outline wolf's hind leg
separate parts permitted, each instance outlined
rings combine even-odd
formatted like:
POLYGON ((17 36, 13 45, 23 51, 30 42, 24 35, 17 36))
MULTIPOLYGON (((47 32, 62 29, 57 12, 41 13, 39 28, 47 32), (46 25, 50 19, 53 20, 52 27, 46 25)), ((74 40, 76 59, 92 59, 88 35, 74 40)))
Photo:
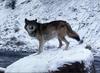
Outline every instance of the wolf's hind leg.
POLYGON ((58 48, 61 48, 62 46, 62 40, 59 38, 58 37, 59 44, 58 48))
POLYGON ((65 43, 66 45, 65 50, 67 50, 69 45, 69 43, 64 36, 62 39, 65 43))

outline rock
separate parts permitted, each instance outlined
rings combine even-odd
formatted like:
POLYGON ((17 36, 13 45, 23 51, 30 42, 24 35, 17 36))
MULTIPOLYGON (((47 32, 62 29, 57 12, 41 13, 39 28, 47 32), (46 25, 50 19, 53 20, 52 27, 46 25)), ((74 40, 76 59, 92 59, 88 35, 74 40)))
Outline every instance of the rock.
POLYGON ((84 63, 83 62, 79 63, 81 62, 74 62, 76 63, 72 63, 69 65, 70 64, 65 64, 61 67, 58 67, 58 71, 49 71, 49 73, 95 73, 95 69, 94 64, 92 65, 90 66, 92 67, 86 68, 84 63))
POLYGON ((5 68, 1 68, 0 66, 0 73, 4 73, 5 72, 5 68))
POLYGON ((6 71, 4 72, 7 73, 9 72, 14 73, 12 72, 19 73, 95 73, 94 60, 94 58, 92 52, 90 50, 83 48, 81 47, 83 46, 76 46, 78 47, 74 47, 67 50, 60 49, 54 50, 46 50, 39 54, 38 55, 34 54, 31 55, 23 58, 14 63, 7 67, 6 71))

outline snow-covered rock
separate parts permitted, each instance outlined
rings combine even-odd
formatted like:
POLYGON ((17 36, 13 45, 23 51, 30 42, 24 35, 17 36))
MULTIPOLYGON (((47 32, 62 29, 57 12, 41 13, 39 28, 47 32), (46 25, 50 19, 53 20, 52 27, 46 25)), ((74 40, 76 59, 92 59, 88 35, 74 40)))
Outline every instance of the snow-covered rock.
POLYGON ((0 73, 4 73, 6 69, 1 67, 0 68, 0 73))
POLYGON ((83 62, 85 66, 84 70, 86 70, 86 68, 89 72, 90 66, 92 66, 92 64, 94 60, 93 54, 92 54, 90 50, 83 48, 83 46, 77 46, 75 47, 70 49, 70 48, 67 50, 57 49, 59 50, 50 50, 44 51, 40 54, 39 55, 33 54, 29 56, 23 58, 19 60, 7 67, 6 71, 4 72, 6 73, 10 73, 8 72, 15 73, 23 73, 21 72, 25 73, 23 72, 27 73, 25 72, 30 73, 47 73, 49 71, 59 71, 58 67, 59 69, 59 67, 63 67, 64 64, 71 65, 73 63, 77 62, 81 63, 83 62))

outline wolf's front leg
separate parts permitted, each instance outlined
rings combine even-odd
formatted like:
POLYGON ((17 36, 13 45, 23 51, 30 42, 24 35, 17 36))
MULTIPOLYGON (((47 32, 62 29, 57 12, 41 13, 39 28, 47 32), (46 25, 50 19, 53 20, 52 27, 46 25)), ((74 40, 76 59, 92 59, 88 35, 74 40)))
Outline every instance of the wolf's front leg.
POLYGON ((39 47, 38 54, 40 54, 43 50, 44 41, 43 40, 39 40, 39 47))
POLYGON ((69 46, 69 42, 64 38, 66 37, 64 37, 61 39, 65 42, 66 46, 64 50, 67 50, 69 46))

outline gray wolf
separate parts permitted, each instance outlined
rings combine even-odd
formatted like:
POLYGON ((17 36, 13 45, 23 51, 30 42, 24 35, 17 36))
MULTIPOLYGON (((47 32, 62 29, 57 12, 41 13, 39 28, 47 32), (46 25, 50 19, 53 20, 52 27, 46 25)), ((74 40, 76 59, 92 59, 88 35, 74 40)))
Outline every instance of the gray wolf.
POLYGON ((43 45, 44 45, 46 41, 48 41, 53 38, 56 37, 58 38, 59 43, 59 47, 58 47, 59 49, 62 45, 62 41, 64 41, 66 45, 65 49, 67 49, 69 45, 69 43, 65 38, 66 35, 71 38, 76 39, 74 40, 80 41, 80 37, 79 36, 76 32, 72 30, 71 25, 70 27, 69 23, 65 22, 67 21, 59 20, 46 23, 41 23, 37 22, 37 19, 33 20, 29 20, 25 18, 25 27, 24 27, 30 36, 33 37, 37 38, 39 41, 39 49, 38 54, 42 52, 43 50, 43 45))

